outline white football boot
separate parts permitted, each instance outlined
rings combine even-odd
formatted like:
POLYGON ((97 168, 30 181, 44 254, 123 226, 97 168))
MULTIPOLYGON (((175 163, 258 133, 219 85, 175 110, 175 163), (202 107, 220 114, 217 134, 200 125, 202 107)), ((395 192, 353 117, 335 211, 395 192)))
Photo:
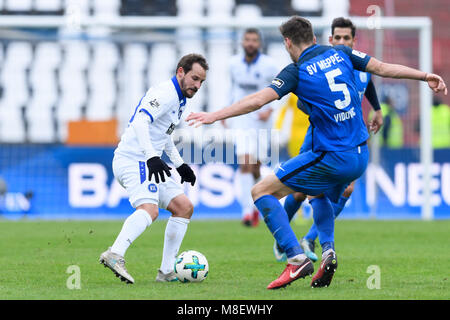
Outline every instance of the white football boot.
POLYGON ((100 257, 100 263, 112 270, 119 279, 127 283, 133 284, 135 279, 130 275, 125 267, 125 262, 124 257, 110 251, 111 248, 108 248, 108 250, 102 253, 100 257))
POLYGON ((319 259, 318 258, 314 251, 315 251, 315 245, 314 241, 310 241, 304 238, 303 238, 298 242, 300 242, 300 246, 301 246, 303 250, 306 255, 311 261, 315 262, 319 259))
POLYGON ((157 282, 173 282, 178 280, 177 276, 176 276, 174 271, 172 271, 166 274, 164 273, 160 270, 158 270, 158 273, 155 280, 157 282))

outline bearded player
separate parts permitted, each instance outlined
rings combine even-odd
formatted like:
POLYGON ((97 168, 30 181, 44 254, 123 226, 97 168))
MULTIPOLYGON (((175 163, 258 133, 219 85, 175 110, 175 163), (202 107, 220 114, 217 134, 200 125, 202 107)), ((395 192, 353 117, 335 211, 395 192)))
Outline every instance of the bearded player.
POLYGON ((115 152, 112 165, 115 178, 127 190, 130 202, 135 211, 126 219, 120 232, 111 247, 100 255, 100 263, 112 270, 116 276, 126 283, 134 283, 134 280, 125 267, 125 254, 130 245, 157 219, 159 208, 167 209, 171 213, 165 231, 163 252, 161 266, 156 277, 157 282, 175 281, 174 266, 175 260, 193 213, 193 205, 184 193, 182 185, 171 177, 170 168, 161 158, 164 151, 181 176, 181 183, 186 182, 195 185, 196 177, 192 169, 184 162, 175 146, 171 135, 179 121, 186 107, 186 98, 192 98, 205 80, 208 64, 203 56, 196 54, 189 54, 181 58, 177 66, 175 76, 150 88, 141 99, 134 112, 115 152))

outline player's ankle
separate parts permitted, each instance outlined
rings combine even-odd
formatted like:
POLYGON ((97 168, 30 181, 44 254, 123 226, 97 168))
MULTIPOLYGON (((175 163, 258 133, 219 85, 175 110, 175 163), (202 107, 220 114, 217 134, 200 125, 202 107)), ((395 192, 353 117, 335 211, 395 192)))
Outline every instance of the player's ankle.
POLYGON ((294 265, 301 265, 307 258, 307 256, 303 253, 299 254, 297 254, 297 255, 287 259, 288 263, 294 265))

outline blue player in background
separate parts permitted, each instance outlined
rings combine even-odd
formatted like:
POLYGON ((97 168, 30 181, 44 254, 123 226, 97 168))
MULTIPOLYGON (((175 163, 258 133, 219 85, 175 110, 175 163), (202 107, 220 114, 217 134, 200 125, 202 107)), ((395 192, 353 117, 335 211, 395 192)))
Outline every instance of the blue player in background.
POLYGON ((308 194, 313 211, 313 216, 322 249, 322 261, 318 271, 312 279, 311 286, 316 287, 329 286, 337 267, 337 258, 334 247, 334 212, 330 201, 336 201, 335 197, 340 195, 350 183, 360 177, 366 169, 369 156, 367 141, 369 135, 362 116, 361 101, 355 82, 354 69, 369 72, 383 77, 411 79, 425 81, 435 93, 442 91, 447 95, 447 89, 444 81, 440 76, 400 65, 384 63, 372 57, 343 45, 333 47, 317 45, 311 24, 308 20, 298 16, 294 16, 280 26, 285 46, 293 62, 284 68, 268 87, 246 97, 228 107, 209 113, 203 112, 190 114, 186 120, 192 125, 210 124, 216 121, 252 112, 273 101, 291 92, 297 95, 310 117, 312 141, 312 149, 285 162, 277 168, 273 174, 267 176, 253 187, 252 196, 258 209, 264 217, 264 221, 277 242, 286 253, 288 264, 279 277, 268 285, 267 289, 278 289, 315 272, 313 263, 304 253, 291 227, 285 210, 278 200, 295 192, 308 194))
MULTIPOLYGON (((361 101, 364 95, 370 103, 374 111, 374 118, 369 122, 369 126, 374 133, 377 133, 383 124, 383 117, 374 84, 371 78, 371 74, 354 69, 355 84, 361 101)), ((340 17, 334 19, 331 26, 331 35, 329 38, 329 43, 334 46, 339 45, 346 45, 352 49, 356 41, 356 28, 350 19, 340 17)), ((315 240, 318 235, 316 226, 313 224, 307 234, 300 240, 300 244, 306 255, 314 262, 318 260, 315 250, 315 240)), ((307 196, 301 192, 297 192, 287 196, 284 203, 284 206, 290 222, 307 196)), ((335 217, 337 217, 344 208, 346 203, 353 192, 355 180, 353 181, 338 198, 337 202, 330 202, 334 210, 335 217)), ((303 153, 312 149, 312 144, 311 125, 305 136, 304 142, 299 152, 303 153)), ((275 257, 280 262, 286 260, 286 255, 275 241, 273 249, 275 257)), ((301 104, 298 108, 302 109, 301 104)), ((302 100, 298 100, 300 104, 302 100)))

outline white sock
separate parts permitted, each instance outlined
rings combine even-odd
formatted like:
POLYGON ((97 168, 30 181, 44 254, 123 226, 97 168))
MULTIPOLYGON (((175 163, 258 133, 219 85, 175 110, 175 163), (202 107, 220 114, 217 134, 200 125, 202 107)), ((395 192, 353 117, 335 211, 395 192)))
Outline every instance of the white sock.
POLYGON ((120 232, 114 243, 111 248, 111 252, 124 256, 126 251, 133 241, 140 235, 144 232, 146 228, 150 226, 152 222, 152 220, 148 212, 142 209, 138 209, 126 219, 120 232))
POLYGON ((185 218, 177 217, 169 217, 165 231, 163 253, 162 260, 160 270, 166 274, 174 270, 175 260, 184 237, 190 220, 185 218))
POLYGON ((322 259, 324 259, 329 253, 334 252, 336 252, 332 249, 330 249, 326 250, 326 251, 322 253, 322 259))
POLYGON ((307 257, 304 253, 300 254, 299 254, 291 258, 288 258, 287 260, 289 264, 296 265, 301 265, 307 257))
POLYGON ((240 173, 241 194, 239 198, 239 201, 241 205, 242 209, 242 218, 243 218, 247 215, 252 213, 254 209, 254 203, 251 194, 251 189, 255 183, 254 178, 252 173, 240 173))

